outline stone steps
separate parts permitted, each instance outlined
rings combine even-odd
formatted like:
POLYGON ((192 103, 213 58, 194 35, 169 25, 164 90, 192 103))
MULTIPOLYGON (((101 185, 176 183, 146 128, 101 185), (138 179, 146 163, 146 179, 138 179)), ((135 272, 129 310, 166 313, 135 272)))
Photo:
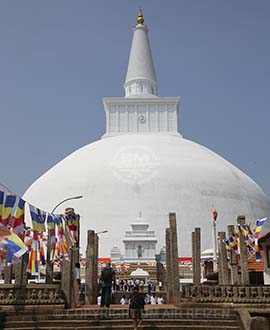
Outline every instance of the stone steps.
MULTIPOLYGON (((93 309, 89 310, 85 309, 79 309, 75 310, 56 310, 48 312, 36 311, 29 312, 25 311, 11 312, 6 313, 6 320, 9 321, 23 320, 27 321, 34 320, 44 320, 51 319, 55 320, 60 319, 73 319, 77 318, 84 319, 90 319, 103 318, 108 315, 114 319, 120 319, 129 318, 128 313, 128 309, 109 309, 111 310, 93 309)), ((144 318, 175 319, 235 319, 235 313, 227 309, 213 309, 209 310, 203 309, 202 310, 198 309, 151 309, 147 308, 143 314, 144 318)))
MULTIPOLYGON (((219 327, 221 326, 208 325, 204 326, 196 325, 198 326, 192 325, 177 325, 179 324, 173 325, 159 325, 156 321, 156 323, 149 325, 142 325, 140 329, 159 330, 189 330, 187 329, 194 330, 239 330, 241 329, 237 326, 225 326, 219 327)), ((63 330, 67 329, 80 330, 99 330, 97 329, 104 330, 110 330, 108 329, 119 330, 134 329, 132 323, 128 324, 130 325, 118 326, 114 327, 110 325, 100 326, 73 327, 72 328, 60 327, 31 327, 9 328, 5 328, 2 330, 16 330, 20 329, 21 330, 37 330, 35 329, 44 330, 63 330)))
MULTIPOLYGON (((126 319, 100 320, 84 320, 78 319, 80 320, 47 320, 41 321, 43 320, 35 321, 10 321, 4 326, 7 328, 20 328, 23 322, 23 326, 28 328, 35 327, 40 327, 38 328, 47 327, 53 327, 53 326, 57 328, 65 325, 66 328, 80 327, 91 326, 104 326, 109 324, 112 326, 130 325, 130 319, 126 319)), ((152 324, 158 321, 159 325, 167 324, 168 325, 172 325, 176 323, 180 325, 203 325, 207 326, 209 324, 209 320, 198 319, 194 320, 190 319, 144 319, 144 325, 152 324)), ((225 325, 230 326, 237 326, 238 324, 236 320, 215 320, 215 326, 221 326, 225 325)))
MULTIPOLYGON (((62 330, 66 329, 79 330, 105 329, 122 330, 126 330, 133 329, 132 321, 129 317, 127 307, 120 308, 116 307, 109 309, 98 309, 94 306, 90 308, 83 308, 67 310, 38 310, 28 311, 24 310, 12 311, 7 311, 3 314, 4 324, 0 329, 9 330, 32 330, 36 329, 43 330, 62 330)), ((141 329, 166 330, 186 329, 203 330, 240 330, 236 314, 231 309, 215 309, 185 308, 181 309, 170 306, 152 306, 148 305, 143 315, 143 324, 141 329)))

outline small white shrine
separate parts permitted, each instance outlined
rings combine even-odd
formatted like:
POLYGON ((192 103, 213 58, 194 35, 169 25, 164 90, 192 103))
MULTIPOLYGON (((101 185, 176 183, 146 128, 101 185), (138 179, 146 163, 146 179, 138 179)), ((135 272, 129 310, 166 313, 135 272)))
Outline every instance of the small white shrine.
POLYGON ((129 263, 140 262, 155 262, 156 246, 157 240, 155 235, 155 231, 148 230, 149 225, 142 217, 141 211, 139 213, 139 217, 131 225, 132 231, 125 231, 125 237, 123 241, 125 249, 125 254, 124 258, 125 262, 131 262, 129 263))

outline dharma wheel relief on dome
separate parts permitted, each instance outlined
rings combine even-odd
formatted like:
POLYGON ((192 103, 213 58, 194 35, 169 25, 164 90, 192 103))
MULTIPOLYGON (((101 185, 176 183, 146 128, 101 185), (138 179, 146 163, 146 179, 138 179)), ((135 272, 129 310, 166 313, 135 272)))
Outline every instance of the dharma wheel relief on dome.
POLYGON ((115 177, 119 180, 129 184, 142 184, 150 181, 155 178, 158 174, 160 163, 156 154, 154 151, 143 145, 138 144, 134 145, 128 145, 123 147, 119 149, 113 158, 111 164, 112 171, 115 177))

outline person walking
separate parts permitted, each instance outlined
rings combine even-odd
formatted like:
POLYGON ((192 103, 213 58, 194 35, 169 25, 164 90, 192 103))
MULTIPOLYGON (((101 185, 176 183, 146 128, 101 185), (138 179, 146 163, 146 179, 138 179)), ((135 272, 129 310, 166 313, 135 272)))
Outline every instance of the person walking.
POLYGON ((109 308, 111 303, 112 286, 114 282, 114 286, 115 284, 115 270, 112 268, 110 263, 108 263, 105 265, 107 266, 102 269, 100 279, 101 291, 102 289, 101 298, 101 307, 105 307, 109 308))
POLYGON ((80 275, 80 264, 81 263, 77 262, 73 270, 73 299, 75 307, 80 307, 80 286, 81 282, 80 275))
POLYGON ((129 298, 129 315, 131 319, 132 317, 133 322, 134 330, 138 330, 140 327, 142 323, 142 311, 144 310, 145 300, 144 296, 143 294, 139 292, 139 287, 137 286, 136 285, 133 289, 133 291, 129 298))

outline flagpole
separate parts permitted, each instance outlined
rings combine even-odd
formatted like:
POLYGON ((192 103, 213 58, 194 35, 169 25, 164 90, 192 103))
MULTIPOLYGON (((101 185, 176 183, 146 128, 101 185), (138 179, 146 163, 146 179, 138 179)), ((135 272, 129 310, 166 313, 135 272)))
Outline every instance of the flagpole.
POLYGON ((213 248, 213 271, 216 272, 217 272, 217 240, 216 225, 216 221, 218 214, 216 210, 214 208, 212 211, 212 230, 213 248))

